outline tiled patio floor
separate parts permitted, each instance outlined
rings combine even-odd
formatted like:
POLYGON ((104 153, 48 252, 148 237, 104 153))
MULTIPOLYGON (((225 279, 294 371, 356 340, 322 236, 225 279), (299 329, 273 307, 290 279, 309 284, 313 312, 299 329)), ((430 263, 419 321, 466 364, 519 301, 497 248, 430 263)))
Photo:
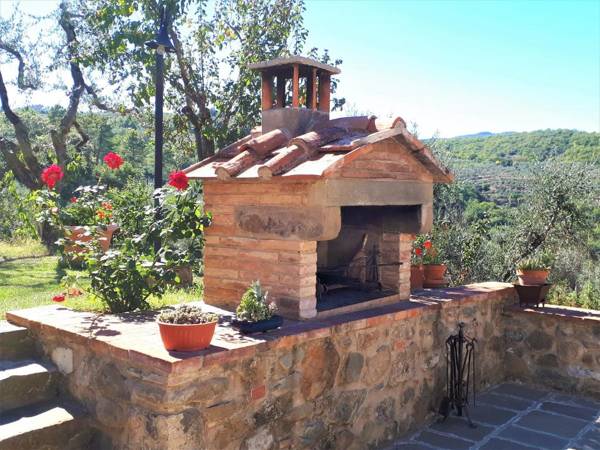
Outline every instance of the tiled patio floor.
POLYGON ((470 408, 471 416, 477 427, 471 429, 464 418, 452 416, 442 423, 437 422, 422 430, 394 444, 387 450, 430 450, 435 449, 464 450, 560 450, 564 449, 585 450, 600 450, 600 403, 584 398, 553 393, 515 384, 502 384, 475 398, 478 406, 470 408))

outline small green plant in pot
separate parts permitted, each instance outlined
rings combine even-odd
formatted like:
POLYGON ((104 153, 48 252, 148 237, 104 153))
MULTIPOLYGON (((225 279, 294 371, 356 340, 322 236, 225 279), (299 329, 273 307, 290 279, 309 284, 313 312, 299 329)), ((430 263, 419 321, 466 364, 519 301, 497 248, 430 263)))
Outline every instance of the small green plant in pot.
POLYGON ((231 323, 243 333, 262 332, 277 328, 282 325, 284 319, 280 316, 275 314, 277 311, 276 305, 272 302, 268 303, 268 292, 264 291, 259 281, 254 281, 244 294, 236 311, 236 317, 231 323))
POLYGON ((200 307, 191 305, 183 305, 173 309, 164 310, 160 313, 157 318, 162 341, 166 349, 170 351, 196 351, 205 349, 209 346, 214 334, 219 317, 217 314, 203 311, 200 307))
POLYGON ((521 285, 541 285, 546 284, 551 269, 552 259, 549 254, 540 254, 521 260, 517 266, 517 276, 521 285))

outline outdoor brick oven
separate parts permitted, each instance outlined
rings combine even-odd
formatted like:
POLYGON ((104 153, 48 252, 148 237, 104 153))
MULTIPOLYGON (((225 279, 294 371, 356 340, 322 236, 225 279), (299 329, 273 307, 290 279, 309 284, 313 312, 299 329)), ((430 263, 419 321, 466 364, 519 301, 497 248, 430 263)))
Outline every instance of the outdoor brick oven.
POLYGON ((413 234, 429 231, 432 223, 433 183, 450 183, 453 177, 433 156, 429 149, 407 131, 405 122, 399 117, 381 120, 374 117, 346 117, 329 120, 330 76, 341 72, 337 68, 302 57, 291 57, 250 65, 262 75, 262 124, 249 135, 220 150, 214 155, 186 169, 189 178, 203 180, 205 208, 213 214, 213 224, 207 229, 204 268, 205 302, 234 311, 243 292, 253 280, 260 280, 285 317, 305 319, 407 299, 410 294, 410 254, 413 234))

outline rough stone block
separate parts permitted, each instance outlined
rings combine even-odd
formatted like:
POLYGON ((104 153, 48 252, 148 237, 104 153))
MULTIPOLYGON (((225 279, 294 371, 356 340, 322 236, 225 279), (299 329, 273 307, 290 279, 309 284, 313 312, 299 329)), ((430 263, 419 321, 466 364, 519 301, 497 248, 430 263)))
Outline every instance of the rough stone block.
POLYGON ((29 336, 27 328, 17 326, 5 321, 0 321, 0 359, 12 360, 32 358, 35 354, 35 345, 33 339, 29 336))

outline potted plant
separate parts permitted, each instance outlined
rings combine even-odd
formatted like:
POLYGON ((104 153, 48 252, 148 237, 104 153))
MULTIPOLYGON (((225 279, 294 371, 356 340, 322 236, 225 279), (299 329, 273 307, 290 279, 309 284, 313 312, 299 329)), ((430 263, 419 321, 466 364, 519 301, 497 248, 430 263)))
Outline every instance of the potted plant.
POLYGON ((259 281, 254 281, 243 295, 239 305, 236 310, 236 316, 232 322, 233 326, 237 328, 243 333, 263 332, 280 327, 283 322, 283 318, 275 313, 277 311, 276 304, 267 302, 268 292, 263 291, 259 281))
POLYGON ((435 248, 431 240, 429 239, 424 241, 423 246, 423 269, 424 277, 423 286, 427 288, 432 288, 445 287, 448 283, 445 277, 447 266, 442 261, 438 249, 435 248))
POLYGON ((517 271, 518 283, 513 284, 519 297, 519 302, 520 306, 524 306, 533 305, 537 307, 541 304, 545 306, 545 300, 551 286, 547 281, 552 263, 552 259, 549 254, 541 253, 521 260, 517 265, 517 271))
POLYGON ((157 317, 161 338, 166 349, 170 351, 196 351, 205 349, 209 346, 215 331, 216 326, 218 322, 218 315, 210 312, 204 312, 201 308, 191 305, 183 305, 173 309, 162 311, 157 317))
POLYGON ((119 227, 111 222, 113 205, 105 196, 106 187, 102 185, 93 186, 80 186, 75 191, 76 196, 71 197, 69 204, 60 210, 61 218, 65 231, 64 251, 68 254, 82 253, 88 250, 84 246, 96 238, 103 252, 108 251, 114 233, 119 227))
POLYGON ((516 272, 520 285, 541 285, 546 284, 550 271, 551 262, 549 256, 544 254, 539 254, 522 260, 518 263, 516 272))
POLYGON ((419 290, 423 288, 424 277, 423 260, 423 251, 422 244, 418 241, 413 242, 413 247, 411 257, 411 272, 410 277, 411 291, 419 290))

